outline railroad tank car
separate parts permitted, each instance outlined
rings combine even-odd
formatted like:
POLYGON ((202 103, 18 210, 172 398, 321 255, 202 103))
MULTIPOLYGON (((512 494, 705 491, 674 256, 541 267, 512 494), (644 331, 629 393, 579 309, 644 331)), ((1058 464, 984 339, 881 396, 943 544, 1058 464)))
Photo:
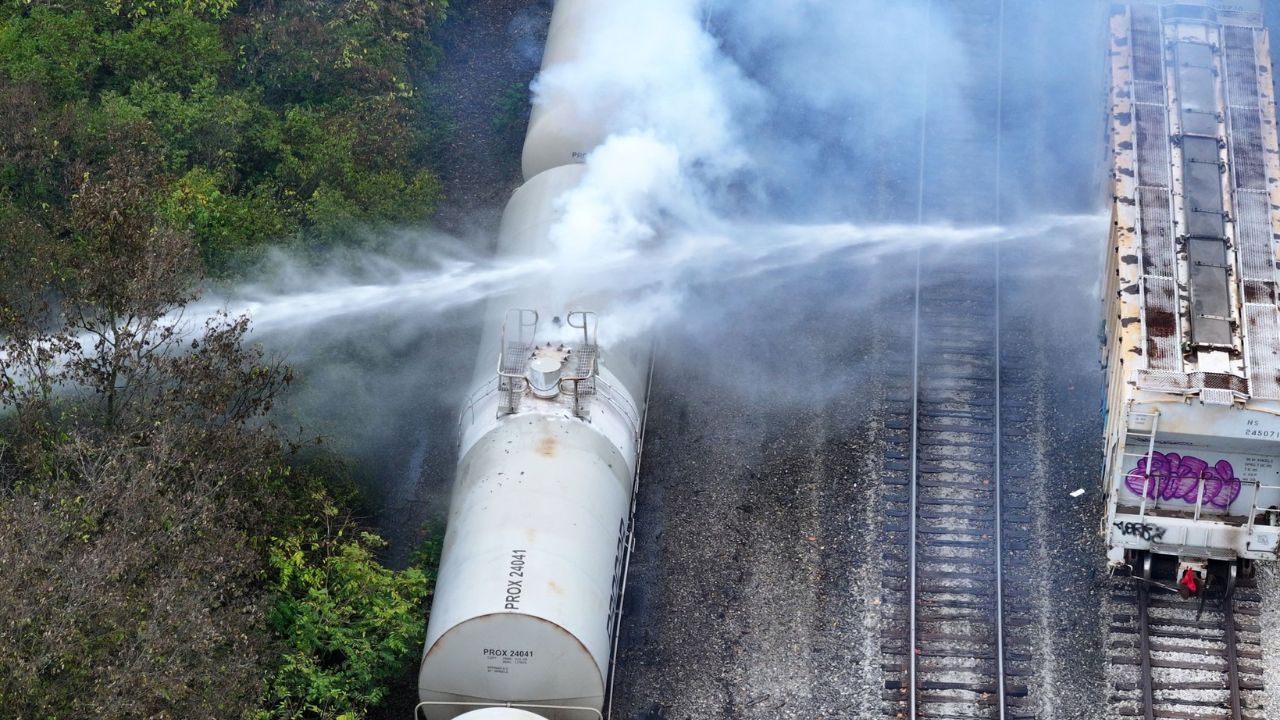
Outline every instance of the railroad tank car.
MULTIPOLYGON (((599 97, 576 98, 561 82, 543 83, 532 106, 522 157, 523 178, 528 181, 546 170, 568 164, 583 163, 588 153, 603 142, 607 134, 605 108, 599 105, 607 99, 599 97)), ((571 66, 582 54, 585 42, 590 42, 591 23, 598 20, 602 5, 599 0, 557 0, 553 11, 543 56, 541 72, 544 77, 571 66)))
MULTIPOLYGON (((419 676, 418 718, 444 720, 462 715, 469 720, 517 720, 524 717, 576 720, 602 717, 627 553, 650 364, 649 345, 643 337, 601 346, 596 337, 597 314, 589 309, 607 300, 530 282, 488 302, 485 312, 484 334, 471 394, 461 414, 459 458, 444 545, 419 676)), ((543 158, 504 209, 496 255, 503 260, 556 258, 551 231, 565 210, 556 200, 579 184, 587 171, 576 156, 558 152, 569 145, 589 152, 602 137, 597 126, 551 128, 549 117, 573 118, 555 104, 568 100, 542 97, 542 121, 526 136, 525 157, 543 158)), ((545 69, 574 59, 591 12, 607 5, 607 0, 559 0, 553 12, 545 69)))
POLYGON ((540 716, 534 714, 517 708, 498 707, 473 711, 467 715, 468 720, 541 720, 540 716))
POLYGON ((1222 2, 1136 2, 1118 7, 1111 19, 1109 152, 1111 156, 1113 202, 1105 283, 1105 451, 1103 481, 1108 506, 1103 527, 1111 564, 1149 567, 1153 557, 1180 579, 1191 569, 1202 577, 1223 572, 1230 588, 1237 571, 1276 557, 1280 528, 1280 312, 1277 305, 1277 238, 1280 234, 1280 175, 1269 43, 1260 0, 1222 2))

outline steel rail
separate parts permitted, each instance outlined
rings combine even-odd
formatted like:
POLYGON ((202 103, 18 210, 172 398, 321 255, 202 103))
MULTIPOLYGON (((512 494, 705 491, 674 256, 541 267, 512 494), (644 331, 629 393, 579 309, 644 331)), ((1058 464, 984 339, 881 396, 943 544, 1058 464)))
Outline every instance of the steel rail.
MULTIPOLYGON (((921 312, 922 247, 917 246, 915 254, 915 275, 912 352, 912 400, 910 430, 910 479, 908 483, 908 614, 909 622, 907 647, 908 663, 908 719, 917 719, 917 688, 918 658, 916 645, 918 639, 917 616, 918 513, 919 419, 919 368, 921 312)), ((929 97, 929 84, 931 53, 927 49, 924 57, 924 81, 922 90, 918 173, 917 224, 924 225, 924 206, 929 97)), ((926 37, 932 29, 933 0, 927 0, 925 29, 926 37)), ((927 48, 933 47, 931 43, 926 43, 927 48)))
MULTIPOLYGON (((917 246, 915 258, 915 288, 913 314, 911 435, 910 482, 908 486, 908 541, 910 545, 908 556, 908 683, 909 693, 907 719, 919 719, 918 696, 919 657, 917 653, 918 631, 918 502, 920 395, 920 367, 923 263, 922 248, 917 246)), ((1000 244, 996 242, 994 269, 994 410, 993 471, 995 556, 993 560, 996 582, 995 647, 998 718, 1005 720, 1007 715, 1007 689, 1005 681, 1003 530, 1003 493, 1001 415, 1001 253, 1000 244)), ((1005 1, 1000 0, 997 33, 997 84, 995 150, 995 225, 1002 223, 1002 158, 1005 1)), ((917 224, 924 225, 931 55, 926 51, 924 63, 917 198, 917 224)), ((934 1, 929 0, 926 9, 926 35, 933 30, 934 1)))
MULTIPOLYGON (((1002 396, 1001 295, 1001 241, 995 243, 995 288, 994 292, 995 326, 994 438, 993 443, 994 453, 993 476, 995 499, 995 556, 994 560, 996 580, 996 665, 998 696, 998 716, 1000 720, 1006 720, 1007 705, 1005 673, 1003 530, 1002 418, 1001 413, 1002 396)), ((997 78, 995 193, 995 221, 997 226, 1002 223, 1001 188, 1004 73, 1003 75, 1005 2, 1001 0, 997 36, 997 78)))
POLYGON ((1243 714, 1243 705, 1239 674, 1237 647, 1236 624, 1234 616, 1234 598, 1229 596, 1223 599, 1224 629, 1224 638, 1226 646, 1226 655, 1230 712, 1231 720, 1242 720, 1243 714))
POLYGON ((1150 584, 1152 564, 1151 554, 1147 553, 1144 557, 1142 581, 1138 583, 1137 591, 1140 668, 1139 689, 1142 695, 1143 713, 1144 720, 1154 720, 1154 696, 1153 691, 1148 608, 1150 596, 1150 584))

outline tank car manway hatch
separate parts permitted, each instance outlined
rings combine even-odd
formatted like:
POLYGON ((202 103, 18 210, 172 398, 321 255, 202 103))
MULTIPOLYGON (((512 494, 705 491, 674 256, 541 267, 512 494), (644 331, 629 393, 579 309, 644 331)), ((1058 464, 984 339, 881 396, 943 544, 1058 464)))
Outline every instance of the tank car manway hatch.
POLYGON ((1104 483, 1109 505, 1104 528, 1113 564, 1144 551, 1177 557, 1185 564, 1275 558, 1280 523, 1275 506, 1280 503, 1280 313, 1277 306, 1276 237, 1280 237, 1277 143, 1268 36, 1262 25, 1261 1, 1136 3, 1118 7, 1111 21, 1110 143, 1114 196, 1106 295, 1106 449, 1104 483))

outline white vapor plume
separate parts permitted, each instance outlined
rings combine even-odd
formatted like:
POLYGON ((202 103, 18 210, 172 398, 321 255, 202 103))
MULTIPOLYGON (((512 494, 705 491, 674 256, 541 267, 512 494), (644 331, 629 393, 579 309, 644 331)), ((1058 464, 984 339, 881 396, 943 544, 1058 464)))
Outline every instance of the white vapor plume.
MULTIPOLYGON (((613 321, 600 329, 603 336, 616 341, 678 318, 685 309, 682 300, 691 287, 704 288, 779 271, 821 264, 825 267, 871 263, 880 258, 919 248, 938 253, 960 246, 1002 242, 1013 248, 1054 243, 1070 245, 1105 232, 1105 215, 1041 217, 1034 223, 1005 227, 958 227, 902 224, 862 226, 847 224, 806 225, 761 223, 737 224, 719 221, 715 225, 675 232, 651 247, 618 246, 581 254, 574 269, 582 293, 614 296, 616 303, 602 309, 613 321)), ((565 271, 553 260, 524 258, 517 260, 467 260, 443 254, 434 257, 434 269, 400 267, 393 282, 373 283, 352 280, 341 284, 328 275, 324 289, 311 292, 276 292, 264 287, 247 287, 220 298, 211 297, 186 311, 189 319, 219 311, 251 315, 255 333, 304 332, 316 326, 368 314, 392 312, 410 322, 429 324, 434 317, 505 291, 510 285, 550 284, 565 271)), ((295 282, 309 285, 305 276, 295 282)))
POLYGON ((709 32, 704 3, 695 0, 602 3, 588 15, 587 41, 570 62, 550 66, 533 84, 534 103, 572 103, 582 123, 603 127, 607 137, 587 158, 583 181, 556 201, 562 217, 549 233, 555 251, 537 259, 476 260, 459 257, 442 248, 420 267, 392 267, 393 282, 326 281, 309 283, 327 289, 288 295, 250 287, 205 306, 250 312, 258 332, 288 331, 337 315, 395 311, 415 320, 480 301, 522 285, 550 288, 553 307, 579 296, 608 297, 609 307, 600 307, 602 340, 616 339, 647 331, 681 315, 689 288, 812 263, 866 262, 879 253, 929 246, 998 241, 1013 242, 1099 231, 1095 217, 1036 217, 1010 228, 840 223, 823 214, 782 223, 765 205, 781 183, 794 193, 820 192, 819 149, 798 138, 784 138, 768 125, 783 100, 844 117, 848 125, 828 129, 841 139, 851 137, 850 126, 860 127, 852 153, 876 150, 891 167, 848 168, 848 173, 916 172, 900 144, 919 135, 922 56, 950 67, 947 82, 932 82, 931 111, 962 125, 966 115, 953 95, 967 74, 967 60, 942 15, 932 15, 923 1, 827 3, 814 0, 744 0, 716 11, 715 22, 735 45, 728 49, 709 32), (738 61, 750 63, 755 74, 749 79, 738 61))
POLYGON ((718 41, 707 33, 701 22, 701 3, 697 0, 647 0, 643 2, 595 3, 582 33, 583 45, 573 61, 548 67, 533 83, 533 102, 574 106, 583 125, 603 128, 608 135, 623 135, 639 131, 651 133, 656 141, 678 148, 685 162, 697 162, 718 173, 732 172, 747 162, 737 134, 744 117, 763 103, 763 94, 720 49, 718 41))

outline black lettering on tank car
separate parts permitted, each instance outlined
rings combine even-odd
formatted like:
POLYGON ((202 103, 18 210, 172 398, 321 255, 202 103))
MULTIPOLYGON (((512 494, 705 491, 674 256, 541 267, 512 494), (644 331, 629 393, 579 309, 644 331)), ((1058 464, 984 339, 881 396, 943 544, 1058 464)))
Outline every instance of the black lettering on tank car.
POLYGON ((525 561, 526 551, 522 550, 513 550, 508 568, 507 584, 504 607, 505 610, 518 610, 523 588, 523 580, 526 563, 525 561))

